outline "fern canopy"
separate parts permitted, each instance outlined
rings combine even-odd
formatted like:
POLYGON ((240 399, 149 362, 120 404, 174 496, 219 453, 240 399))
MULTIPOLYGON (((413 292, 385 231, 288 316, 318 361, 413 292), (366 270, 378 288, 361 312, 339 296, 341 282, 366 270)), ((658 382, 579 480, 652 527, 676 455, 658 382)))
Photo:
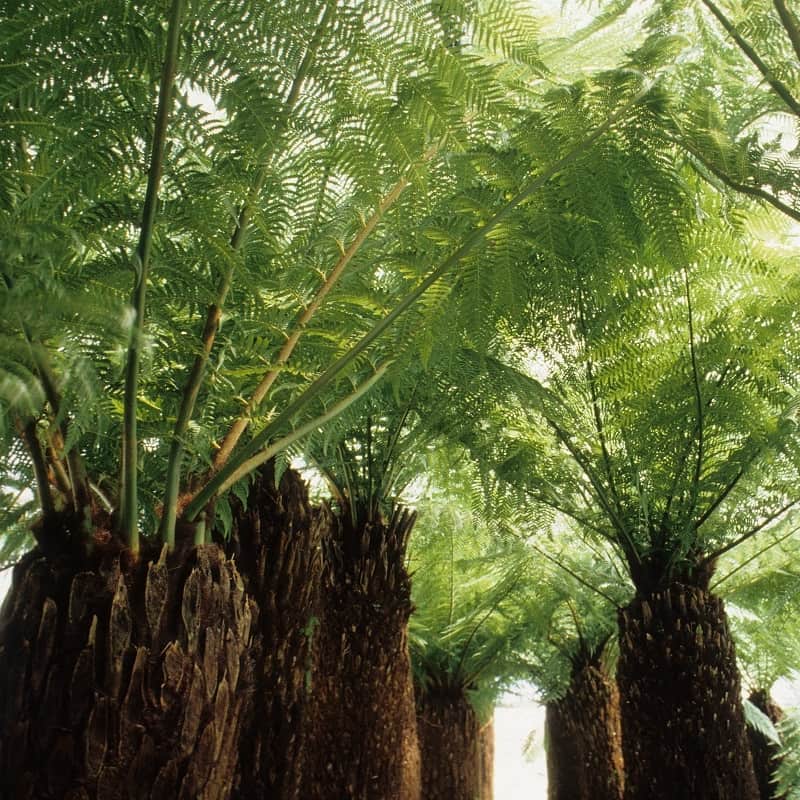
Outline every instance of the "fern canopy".
MULTIPOLYGON (((420 278, 449 252, 424 232, 435 221, 448 241, 458 241, 472 221, 453 222, 452 199, 480 177, 476 149, 496 139, 514 117, 498 61, 531 76, 541 73, 533 21, 508 3, 332 3, 187 3, 179 20, 175 76, 163 99, 168 118, 144 316, 135 312, 128 299, 141 265, 135 254, 155 134, 153 116, 168 36, 161 8, 146 4, 11 4, 2 35, 2 291, 2 394, 7 471, 35 482, 35 457, 16 448, 18 421, 35 420, 33 447, 53 472, 71 454, 86 461, 95 491, 116 508, 122 412, 137 399, 138 438, 125 446, 138 451, 142 526, 151 533, 166 481, 191 494, 188 476, 226 468, 220 452, 233 461, 218 492, 252 468, 244 430, 259 432, 277 418, 263 445, 330 415, 348 389, 337 381, 313 382, 331 364, 356 387, 385 359, 385 351, 366 348, 357 358, 351 347, 419 284, 420 278), (137 384, 122 389, 128 350, 142 361, 137 384)), ((170 488, 165 496, 165 515, 175 514, 177 498, 170 488)), ((64 481, 51 488, 59 505, 71 481, 64 481)))
POLYGON ((168 18, 164 3, 28 0, 5 3, 0 57, 0 562, 65 520, 84 538, 115 525, 135 546, 134 530, 172 543, 178 517, 202 537, 231 520, 225 493, 242 491, 252 471, 269 458, 302 456, 324 475, 334 501, 363 521, 425 494, 411 565, 417 571, 414 646, 419 679, 495 691, 511 676, 533 671, 554 696, 567 662, 606 643, 611 609, 632 591, 621 565, 640 591, 677 581, 710 582, 713 571, 740 614, 739 634, 754 682, 784 674, 793 652, 763 652, 750 615, 788 632, 795 573, 776 554, 795 551, 793 522, 800 502, 798 223, 800 219, 800 21, 784 0, 607 2, 577 30, 554 26, 524 0, 176 1, 168 18), (140 309, 133 288, 147 289, 140 309))

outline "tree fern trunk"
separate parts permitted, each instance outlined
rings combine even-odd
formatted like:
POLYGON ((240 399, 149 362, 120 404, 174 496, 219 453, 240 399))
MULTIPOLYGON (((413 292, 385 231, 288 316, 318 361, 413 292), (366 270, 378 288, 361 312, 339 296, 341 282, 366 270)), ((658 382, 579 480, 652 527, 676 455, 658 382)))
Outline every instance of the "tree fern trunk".
POLYGON ((705 589, 676 583, 663 590, 638 596, 619 614, 620 656, 618 668, 626 781, 625 800, 757 800, 758 794, 740 699, 740 681, 732 640, 722 602, 705 589))
MULTIPOLYGON (((773 777, 782 759, 779 754, 780 747, 757 731, 748 727, 748 735, 759 792, 760 800, 786 800, 786 795, 777 793, 773 777)), ((751 693, 749 700, 776 725, 783 717, 783 711, 772 699, 768 690, 758 690, 751 693)))
POLYGON ((431 689, 417 691, 417 725, 420 745, 422 798, 426 800, 479 800, 482 796, 481 725, 465 693, 458 689, 431 689))
POLYGON ((549 800, 622 800, 624 779, 621 740, 618 692, 613 681, 602 667, 596 664, 584 664, 576 666, 566 693, 563 698, 546 703, 546 716, 548 795, 549 800))
POLYGON ((185 798, 228 798, 234 778, 240 727, 249 697, 251 665, 248 652, 252 609, 236 569, 217 546, 200 547, 131 561, 117 546, 98 545, 89 560, 62 556, 46 558, 34 550, 15 569, 12 588, 0 615, 0 796, 17 800, 95 800, 185 798))
POLYGON ((303 745, 307 702, 307 673, 310 667, 310 620, 318 586, 321 565, 320 542, 322 529, 330 526, 330 515, 310 508, 306 487, 296 473, 288 470, 282 478, 279 491, 275 489, 272 470, 269 466, 258 474, 249 496, 248 508, 237 513, 233 543, 248 593, 256 600, 259 611, 253 625, 254 634, 251 652, 255 662, 254 699, 241 741, 239 777, 234 797, 253 799, 292 800, 299 797, 304 751, 303 745))
POLYGON ((312 685, 312 708, 308 748, 309 758, 303 800, 420 800, 419 779, 419 759, 413 689, 407 643, 407 624, 411 612, 410 581, 404 563, 407 541, 414 519, 408 512, 395 514, 390 524, 370 523, 359 529, 339 521, 326 545, 318 613, 319 624, 314 633, 312 685))
POLYGON ((482 726, 479 737, 480 760, 481 766, 481 791, 479 795, 480 800, 493 800, 494 796, 494 766, 495 744, 494 721, 493 716, 489 721, 482 726))

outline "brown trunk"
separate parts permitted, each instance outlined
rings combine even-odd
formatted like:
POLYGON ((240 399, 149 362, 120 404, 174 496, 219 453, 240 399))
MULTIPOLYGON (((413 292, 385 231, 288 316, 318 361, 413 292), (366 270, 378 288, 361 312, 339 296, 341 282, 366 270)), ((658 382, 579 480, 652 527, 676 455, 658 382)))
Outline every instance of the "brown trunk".
MULTIPOLYGON (((780 747, 752 728, 748 728, 748 734, 758 787, 761 800, 785 800, 785 794, 777 794, 773 777, 782 760, 779 754, 780 747)), ((751 693, 749 700, 776 725, 783 717, 783 711, 775 704, 767 690, 758 690, 751 693)))
POLYGON ((493 717, 480 728, 479 741, 481 772, 480 782, 481 786, 481 791, 479 796, 480 800, 493 800, 494 796, 494 755, 495 747, 494 722, 493 717))
POLYGON ((248 653, 252 609, 236 569, 216 545, 142 557, 134 563, 121 548, 103 544, 86 560, 66 556, 46 558, 34 550, 15 568, 12 588, 0 614, 0 797, 57 800, 160 800, 164 798, 228 798, 234 776, 240 727, 249 693, 252 668, 248 653))
POLYGON ((320 547, 321 529, 330 526, 329 514, 311 509, 305 485, 294 471, 284 473, 279 490, 275 490, 272 468, 266 468, 258 475, 250 493, 247 510, 237 510, 232 542, 248 593, 255 599, 259 610, 253 624, 254 633, 251 654, 255 662, 254 699, 241 739, 239 773, 235 797, 250 800, 294 800, 299 797, 299 784, 303 769, 303 738, 307 701, 306 678, 310 663, 310 620, 319 580, 321 561, 320 547))
POLYGON ((427 800, 480 800, 482 789, 482 770, 480 741, 481 725, 464 691, 460 689, 428 688, 417 691, 417 719, 421 764, 422 799, 427 800))
POLYGON ((621 703, 624 759, 626 768, 626 800, 758 800, 758 794, 740 698, 740 682, 734 647, 722 601, 703 588, 674 583, 665 590, 638 596, 619 614, 620 648, 618 675, 621 703))
POLYGON ((584 664, 575 666, 567 691, 563 698, 546 703, 546 720, 548 800, 622 800, 624 779, 620 727, 619 698, 616 686, 600 663, 584 664))
POLYGON ((396 513, 390 524, 370 523, 357 530, 340 519, 325 547, 322 587, 318 609, 319 624, 314 633, 311 712, 307 772, 304 782, 303 800, 419 800, 419 760, 413 688, 407 642, 407 626, 411 611, 410 580, 404 565, 405 550, 414 518, 409 512, 396 513))

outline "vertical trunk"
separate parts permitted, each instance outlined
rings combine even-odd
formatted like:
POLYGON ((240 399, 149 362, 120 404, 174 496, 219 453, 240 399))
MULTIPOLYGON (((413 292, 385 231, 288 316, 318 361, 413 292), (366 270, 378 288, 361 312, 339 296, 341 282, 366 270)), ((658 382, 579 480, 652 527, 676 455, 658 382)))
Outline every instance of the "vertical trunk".
POLYGON ((234 777, 239 733, 249 695, 251 666, 248 652, 252 609, 236 569, 216 545, 146 555, 134 563, 115 543, 97 546, 88 560, 66 556, 46 558, 34 550, 15 569, 12 588, 0 614, 0 797, 51 800, 160 800, 164 798, 228 798, 234 777))
POLYGON ((740 682, 733 643, 722 601, 703 588, 674 583, 664 590, 639 595, 619 614, 620 646, 618 681, 621 698, 623 745, 626 773, 626 800, 757 800, 758 794, 740 698, 740 682))
POLYGON ((320 541, 323 528, 330 525, 330 515, 310 508, 305 485, 294 471, 284 473, 279 490, 275 490, 272 468, 268 467, 259 473, 250 493, 247 509, 238 511, 232 541, 248 593, 254 598, 259 610, 253 624, 254 635, 251 651, 255 664, 254 699, 241 739, 239 772, 235 797, 250 800, 296 800, 303 771, 303 741, 307 700, 307 673, 310 666, 310 623, 313 602, 317 592, 321 565, 320 541))
MULTIPOLYGON (((779 753, 780 747, 752 728, 748 728, 748 734, 759 793, 760 800, 785 800, 785 795, 776 793, 776 788, 773 778, 775 772, 781 761, 779 753)), ((783 718, 783 712, 780 708, 772 699, 768 690, 758 690, 751 693, 749 700, 771 720, 776 725, 783 718)))
POLYGON ((319 625, 314 631, 312 685, 312 706, 307 766, 303 796, 307 800, 419 800, 419 759, 412 678, 407 643, 407 625, 411 610, 409 577, 404 564, 406 545, 415 516, 407 512, 396 512, 389 524, 374 522, 357 529, 340 519, 325 547, 322 586, 318 608, 319 625))
POLYGON ((493 716, 481 727, 479 738, 480 759, 481 767, 481 791, 479 796, 480 800, 493 800, 494 796, 494 756, 495 746, 494 721, 493 716))
POLYGON ((417 691, 417 721, 421 762, 421 785, 423 800, 480 800, 482 791, 481 725, 464 691, 459 688, 444 688, 432 687, 417 691))
POLYGON ((600 663, 576 664, 566 693, 563 698, 546 703, 546 721, 548 792, 548 800, 622 800, 624 778, 620 727, 619 698, 616 686, 600 663))

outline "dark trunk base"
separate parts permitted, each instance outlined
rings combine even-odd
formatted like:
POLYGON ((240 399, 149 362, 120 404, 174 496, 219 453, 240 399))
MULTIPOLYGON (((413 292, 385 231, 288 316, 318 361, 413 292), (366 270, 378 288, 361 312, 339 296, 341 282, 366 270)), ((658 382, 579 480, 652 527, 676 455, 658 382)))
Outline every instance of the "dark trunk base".
MULTIPOLYGON (((782 761, 779 755, 780 748, 761 734, 749 727, 748 734, 759 793, 761 800, 785 800, 786 795, 776 793, 776 786, 773 779, 776 770, 782 761)), ((771 720, 776 725, 783 718, 783 712, 772 699, 768 691, 760 690, 751 693, 749 700, 771 720)))
POLYGON ((0 797, 17 800, 162 800, 166 798, 228 798, 234 777, 240 726, 249 692, 252 669, 248 652, 252 608, 235 567, 216 545, 141 558, 132 564, 125 551, 108 545, 96 548, 89 561, 30 553, 15 570, 13 586, 0 615, 0 797))
POLYGON ((546 715, 548 800, 622 800, 624 781, 618 693, 615 685, 600 663, 576 666, 566 693, 561 699, 546 703, 546 715))
POLYGON ((431 689, 417 691, 417 723, 420 747, 422 798, 426 800, 481 800, 483 792, 483 771, 481 741, 481 725, 465 693, 459 689, 431 689))
POLYGON ((665 590, 634 599, 619 615, 620 655, 618 668, 626 781, 625 800, 759 800, 740 697, 740 682, 731 635, 721 600, 700 588, 674 584, 665 590))
POLYGON ((302 800, 419 800, 419 760, 413 688, 407 642, 407 625, 411 610, 410 581, 404 566, 405 549, 414 517, 398 513, 389 525, 372 523, 357 531, 339 521, 327 543, 317 627, 314 631, 311 716, 309 723, 308 762, 302 800))
POLYGON ((258 613, 253 623, 254 634, 250 652, 255 663, 254 701, 241 738, 239 774, 234 797, 250 800, 295 800, 300 797, 300 781, 303 771, 305 716, 308 696, 306 675, 310 665, 310 619, 318 587, 321 565, 320 543, 322 529, 330 529, 330 515, 310 508, 305 485, 295 471, 284 472, 279 489, 275 489, 272 468, 267 468, 258 475, 250 493, 247 510, 237 509, 232 542, 248 593, 257 601, 258 613))

